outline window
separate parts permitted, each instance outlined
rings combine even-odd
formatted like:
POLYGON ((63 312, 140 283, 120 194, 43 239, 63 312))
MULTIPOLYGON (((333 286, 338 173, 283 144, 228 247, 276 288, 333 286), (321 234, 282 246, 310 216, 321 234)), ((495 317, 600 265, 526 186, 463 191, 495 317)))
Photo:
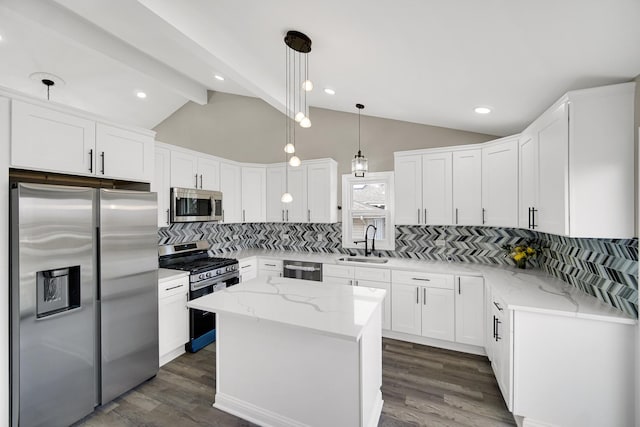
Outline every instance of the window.
MULTIPOLYGON (((363 178, 357 178, 352 175, 343 175, 342 189, 343 201, 343 212, 342 216, 343 228, 342 247, 347 248, 365 248, 363 243, 356 244, 355 242, 364 240, 367 228, 371 225, 375 228, 375 239, 376 249, 382 249, 391 250, 395 249, 395 229, 393 219, 393 172, 380 172, 378 173, 369 173, 363 178)), ((368 239, 374 238, 374 230, 369 228, 368 239)))

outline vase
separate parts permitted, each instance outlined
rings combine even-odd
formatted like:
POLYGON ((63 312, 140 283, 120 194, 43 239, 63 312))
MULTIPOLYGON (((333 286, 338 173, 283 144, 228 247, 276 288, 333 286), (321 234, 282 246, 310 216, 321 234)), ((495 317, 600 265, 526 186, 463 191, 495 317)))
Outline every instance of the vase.
POLYGON ((516 266, 521 269, 526 269, 527 260, 526 259, 522 259, 517 261, 516 262, 516 266))

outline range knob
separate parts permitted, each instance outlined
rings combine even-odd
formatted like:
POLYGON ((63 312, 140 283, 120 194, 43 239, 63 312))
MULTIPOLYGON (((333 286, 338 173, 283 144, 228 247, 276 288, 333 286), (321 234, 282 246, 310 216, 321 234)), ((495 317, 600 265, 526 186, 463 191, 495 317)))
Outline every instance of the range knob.
POLYGON ((198 278, 202 280, 203 279, 205 278, 205 275, 203 274, 199 274, 198 278))
POLYGON ((211 272, 207 272, 206 275, 207 279, 208 278, 212 276, 212 273, 211 272))

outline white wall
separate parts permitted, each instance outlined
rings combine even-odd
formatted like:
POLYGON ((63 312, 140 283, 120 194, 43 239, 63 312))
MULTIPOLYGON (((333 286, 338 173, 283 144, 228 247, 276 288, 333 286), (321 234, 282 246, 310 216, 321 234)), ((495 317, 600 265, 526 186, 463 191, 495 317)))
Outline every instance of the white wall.
POLYGON ((8 173, 9 169, 10 105, 8 98, 0 97, 0 425, 9 425, 9 307, 9 192, 9 184, 8 173), (6 419, 6 423, 1 421, 6 419))

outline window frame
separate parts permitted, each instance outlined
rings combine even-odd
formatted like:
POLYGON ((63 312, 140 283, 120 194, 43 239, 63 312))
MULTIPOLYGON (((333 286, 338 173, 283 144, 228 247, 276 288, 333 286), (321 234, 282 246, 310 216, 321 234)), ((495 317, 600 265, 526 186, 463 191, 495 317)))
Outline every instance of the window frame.
POLYGON ((354 210, 352 208, 352 186, 355 184, 365 184, 384 183, 386 187, 385 194, 386 199, 385 219, 386 235, 385 239, 375 239, 376 250, 395 250, 395 227, 394 184, 394 172, 373 172, 366 174, 363 178, 356 177, 352 174, 346 174, 342 176, 342 248, 363 249, 364 245, 354 243, 351 237, 353 225, 352 219, 354 210))

